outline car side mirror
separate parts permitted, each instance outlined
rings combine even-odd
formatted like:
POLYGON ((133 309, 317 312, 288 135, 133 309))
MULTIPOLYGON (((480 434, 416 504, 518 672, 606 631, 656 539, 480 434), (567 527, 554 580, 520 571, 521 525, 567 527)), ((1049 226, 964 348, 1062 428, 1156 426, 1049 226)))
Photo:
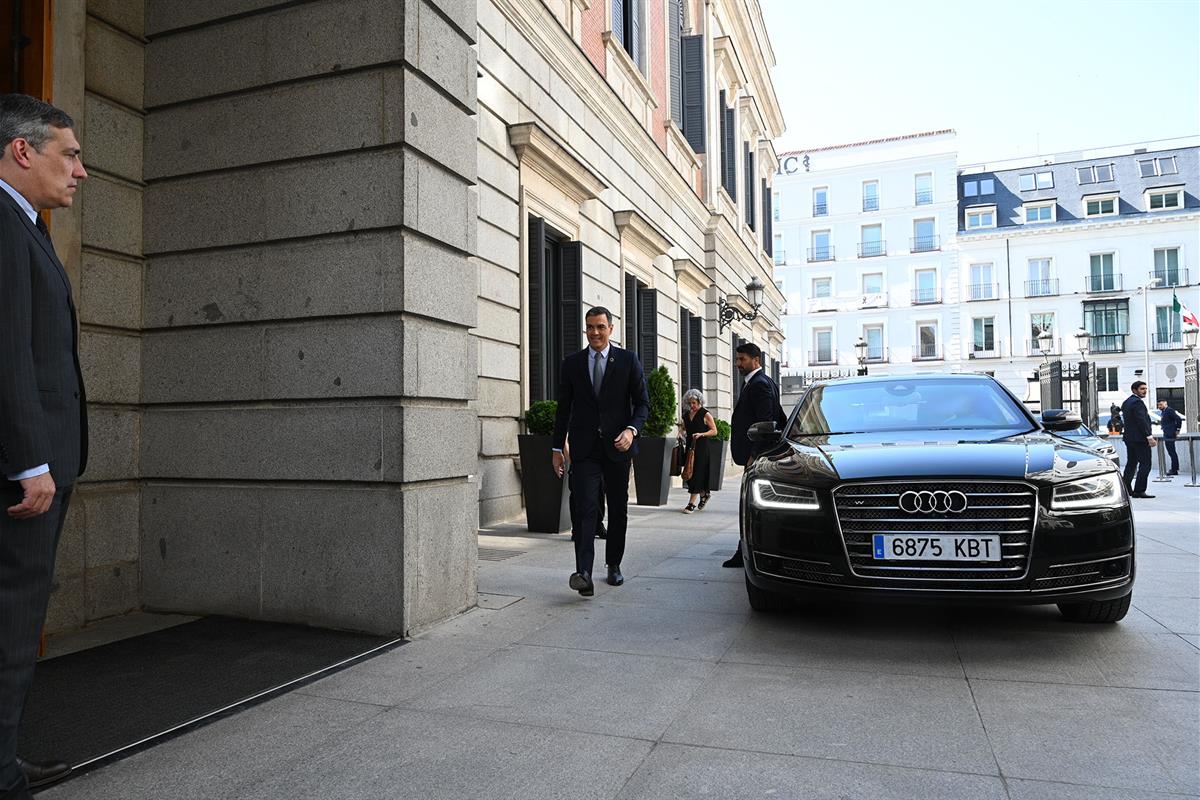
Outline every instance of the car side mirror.
POLYGON ((782 432, 777 429, 774 421, 765 421, 752 424, 749 428, 747 435, 750 440, 756 442, 765 442, 774 441, 778 439, 782 436, 782 432))
POLYGON ((1045 429, 1051 431, 1069 431, 1078 428, 1082 423, 1080 416, 1074 412, 1063 409, 1047 409, 1041 413, 1042 424, 1045 429))

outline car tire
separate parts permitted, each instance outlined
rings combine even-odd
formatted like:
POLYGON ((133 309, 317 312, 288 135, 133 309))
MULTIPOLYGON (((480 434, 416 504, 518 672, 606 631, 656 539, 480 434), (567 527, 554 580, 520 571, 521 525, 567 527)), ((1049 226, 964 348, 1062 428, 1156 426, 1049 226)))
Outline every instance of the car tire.
POLYGON ((1131 605, 1132 593, 1118 599, 1105 601, 1089 601, 1077 603, 1059 603, 1058 608, 1065 619, 1075 622, 1100 623, 1114 623, 1124 619, 1131 605))
POLYGON ((755 586, 746 577, 746 588, 750 606, 755 612, 771 613, 783 610, 787 606, 786 598, 779 594, 765 590, 755 586))

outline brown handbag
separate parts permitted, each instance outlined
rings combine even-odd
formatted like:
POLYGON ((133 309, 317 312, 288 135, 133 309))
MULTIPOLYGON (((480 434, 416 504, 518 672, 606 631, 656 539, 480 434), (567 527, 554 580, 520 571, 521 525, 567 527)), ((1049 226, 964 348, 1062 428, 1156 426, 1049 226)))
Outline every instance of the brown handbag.
POLYGON ((686 461, 681 474, 682 479, 685 483, 691 479, 694 471, 695 445, 688 449, 686 461))
POLYGON ((681 475, 682 468, 683 454, 684 449, 681 441, 677 441, 676 445, 672 448, 670 474, 672 476, 677 476, 681 475))

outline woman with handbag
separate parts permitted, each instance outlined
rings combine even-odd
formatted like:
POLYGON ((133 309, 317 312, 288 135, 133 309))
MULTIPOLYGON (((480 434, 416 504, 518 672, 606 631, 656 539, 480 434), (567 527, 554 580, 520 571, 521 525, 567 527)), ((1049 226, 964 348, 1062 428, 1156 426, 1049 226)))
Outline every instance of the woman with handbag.
POLYGON ((690 494, 689 501, 682 513, 690 513, 704 508, 710 497, 709 447, 703 446, 703 439, 717 436, 717 430, 713 416, 703 405, 704 397, 698 389, 690 389, 684 394, 685 411, 682 421, 686 451, 686 457, 681 476, 690 494))

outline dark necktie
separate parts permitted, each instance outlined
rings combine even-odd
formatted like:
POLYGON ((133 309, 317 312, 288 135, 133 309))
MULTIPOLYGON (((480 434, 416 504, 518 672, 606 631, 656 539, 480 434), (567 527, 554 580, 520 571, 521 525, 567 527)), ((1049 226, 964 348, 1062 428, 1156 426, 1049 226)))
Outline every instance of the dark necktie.
POLYGON ((594 363, 592 373, 592 380, 594 392, 598 397, 603 377, 601 363, 602 353, 594 353, 593 357, 594 363))
POLYGON ((43 218, 40 215, 36 217, 35 225, 37 229, 43 236, 46 240, 53 248, 53 245, 49 230, 43 218))

